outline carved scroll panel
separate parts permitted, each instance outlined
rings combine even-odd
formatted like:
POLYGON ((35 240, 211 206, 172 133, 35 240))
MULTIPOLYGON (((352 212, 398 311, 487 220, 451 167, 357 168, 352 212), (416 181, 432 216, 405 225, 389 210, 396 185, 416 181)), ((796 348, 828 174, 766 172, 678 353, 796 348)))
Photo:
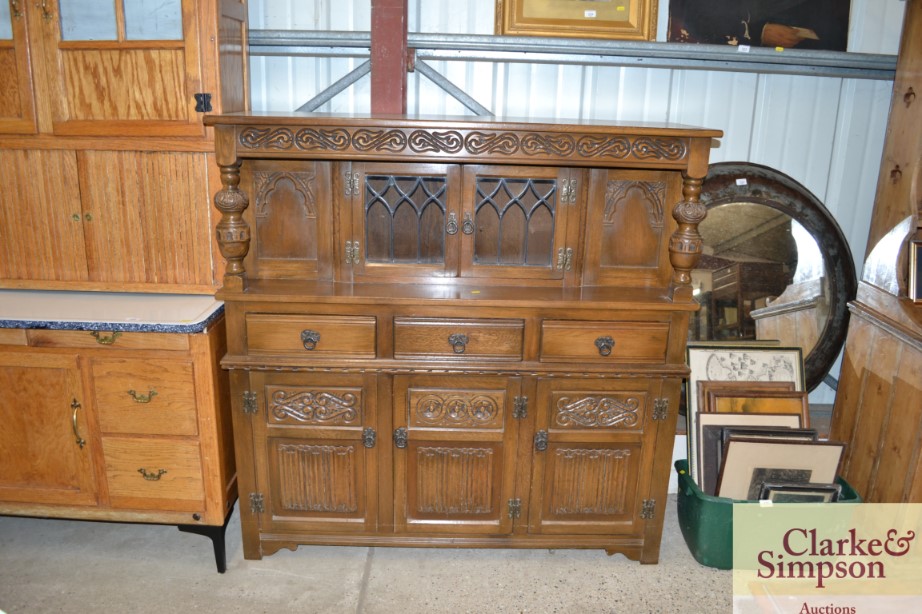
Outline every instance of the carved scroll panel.
POLYGON ((362 412, 362 389, 358 387, 352 388, 281 386, 266 386, 266 395, 268 406, 268 424, 349 427, 361 428, 363 419, 362 412))
POLYGON ((618 391, 583 393, 568 391, 559 391, 552 394, 552 408, 550 428, 554 430, 560 429, 569 430, 594 430, 598 429, 642 431, 646 413, 646 394, 642 392, 618 391))

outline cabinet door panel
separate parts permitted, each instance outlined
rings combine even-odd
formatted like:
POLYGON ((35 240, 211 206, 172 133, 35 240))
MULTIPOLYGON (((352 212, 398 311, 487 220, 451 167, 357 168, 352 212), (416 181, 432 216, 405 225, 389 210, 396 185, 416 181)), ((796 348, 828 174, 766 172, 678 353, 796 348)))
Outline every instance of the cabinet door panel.
POLYGON ((92 458, 95 441, 90 435, 87 416, 89 402, 81 388, 76 356, 47 355, 15 353, 0 353, 0 447, 0 501, 92 506, 96 504, 96 490, 92 458), (74 401, 81 404, 79 408, 73 406, 74 401), (85 441, 81 447, 78 439, 85 441))
POLYGON ((212 286, 213 278, 211 229, 209 215, 206 173, 206 156, 202 154, 119 151, 80 151, 80 188, 83 194, 84 219, 89 267, 93 281, 116 283, 138 283, 212 286))
POLYGON ((667 286, 672 273, 668 250, 669 238, 677 227, 671 213, 674 207, 681 199, 681 181, 676 173, 660 171, 592 170, 590 176, 583 277, 584 283, 594 285, 618 284, 636 286, 640 285, 667 286))
POLYGON ((394 427, 406 431, 405 449, 395 449, 395 510, 397 531, 436 533, 508 534, 513 529, 508 502, 513 498, 515 461, 514 397, 520 386, 518 378, 482 377, 397 376, 394 388, 394 427))
POLYGON ((166 9, 172 14, 155 16, 158 23, 180 23, 181 36, 173 40, 161 38, 140 41, 136 18, 127 19, 118 0, 103 0, 90 12, 72 0, 59 0, 60 14, 44 21, 42 30, 47 89, 53 101, 53 133, 60 135, 145 136, 202 136, 204 129, 195 110, 194 93, 201 91, 201 79, 197 12, 193 0, 158 5, 160 10, 166 9))
POLYGON ((0 279, 9 280, 86 281, 88 276, 84 240, 84 220, 81 208, 76 156, 73 151, 0 150, 0 235, 0 279))
POLYGON ((537 442, 533 454, 533 474, 529 516, 529 531, 533 533, 555 533, 640 535, 642 530, 640 493, 645 492, 651 473, 657 421, 653 420, 655 402, 660 386, 659 381, 571 379, 562 381, 540 380, 537 387, 536 430, 545 443, 544 450, 537 442))
POLYGON ((0 7, 0 75, 4 75, 0 82, 0 133, 15 134, 31 134, 36 132, 35 112, 32 85, 32 75, 29 60, 27 18, 27 11, 22 9, 22 3, 17 3, 17 9, 13 12, 9 3, 5 2, 0 7))
POLYGON ((254 419, 254 445, 265 452, 255 455, 258 487, 265 500, 265 513, 260 516, 260 529, 265 530, 370 531, 376 527, 375 445, 381 445, 368 439, 368 429, 374 429, 375 411, 374 375, 251 374, 251 390, 256 393, 259 412, 254 419))

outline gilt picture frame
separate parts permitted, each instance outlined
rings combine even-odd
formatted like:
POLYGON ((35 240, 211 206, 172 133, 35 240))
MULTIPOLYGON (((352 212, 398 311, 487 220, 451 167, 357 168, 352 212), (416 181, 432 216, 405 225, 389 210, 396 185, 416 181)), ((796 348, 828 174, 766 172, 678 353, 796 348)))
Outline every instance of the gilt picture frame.
POLYGON ((502 35, 629 40, 654 40, 656 36, 658 0, 496 0, 496 34, 502 35))

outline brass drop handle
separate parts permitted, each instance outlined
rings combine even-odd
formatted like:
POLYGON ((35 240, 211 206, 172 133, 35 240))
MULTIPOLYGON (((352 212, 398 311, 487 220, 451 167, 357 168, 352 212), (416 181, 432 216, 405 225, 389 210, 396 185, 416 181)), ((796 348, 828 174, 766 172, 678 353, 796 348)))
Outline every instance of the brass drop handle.
POLYGON ((455 354, 462 354, 466 351, 466 346, 469 341, 468 335, 457 333, 449 336, 448 341, 452 348, 455 354))
POLYGON ((595 342, 595 346, 597 347, 598 351, 601 356, 609 356, 612 352, 615 342, 613 338, 609 336, 604 336, 596 339, 595 342))
POLYGON ((72 410, 72 425, 73 431, 77 445, 82 449, 86 445, 86 440, 81 437, 78 428, 78 411, 81 407, 81 405, 76 398, 73 398, 71 406, 72 410))
POLYGON ((163 475, 167 473, 167 470, 163 469, 159 469, 156 473, 152 472, 148 472, 145 468, 140 468, 137 470, 145 480, 150 481, 159 481, 163 475))
POLYGON ((300 336, 304 349, 311 351, 315 349, 320 340, 320 333, 317 331, 306 329, 302 331, 300 336))
POLYGON ((548 446, 548 435, 547 431, 541 430, 535 434, 534 439, 534 446, 536 451, 542 452, 547 450, 548 446))
POLYGON ((157 395, 157 390, 151 389, 147 395, 137 393, 135 390, 128 390, 127 393, 136 403, 146 404, 151 402, 153 397, 157 395))
POLYGON ((103 334, 99 331, 91 331, 90 334, 96 339, 97 343, 104 345, 110 345, 114 344, 116 340, 122 333, 118 331, 114 331, 108 336, 103 334))
POLYGON ((475 227, 472 217, 470 213, 465 213, 464 219, 462 223, 462 232, 466 235, 470 235, 474 233, 475 227))
POLYGON ((408 444, 408 432, 406 428, 400 427, 395 430, 393 434, 393 440, 396 448, 405 449, 408 444))
POLYGON ((446 226, 446 233, 453 236, 457 234, 459 230, 459 227, 456 213, 452 212, 448 215, 448 220, 446 226))

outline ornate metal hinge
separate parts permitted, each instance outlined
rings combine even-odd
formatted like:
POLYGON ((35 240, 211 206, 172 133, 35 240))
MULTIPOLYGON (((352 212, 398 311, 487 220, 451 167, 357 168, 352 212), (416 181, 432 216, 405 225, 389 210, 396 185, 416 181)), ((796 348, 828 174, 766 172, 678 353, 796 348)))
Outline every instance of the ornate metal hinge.
POLYGON ((650 499, 646 500, 643 500, 640 518, 646 520, 654 519, 656 502, 655 499, 650 499))
POLYGON ((517 498, 508 500, 508 517, 511 519, 516 519, 520 518, 521 514, 521 510, 522 506, 521 499, 517 498))
POLYGON ((346 241, 344 250, 345 254, 345 264, 350 265, 354 265, 359 264, 360 254, 360 241, 346 241))
POLYGON ((541 430, 536 433, 534 437, 534 446, 536 451, 542 452, 547 450, 548 446, 548 432, 541 430))
POLYGON ((264 503, 264 496, 260 493, 250 493, 249 499, 250 501, 250 509, 253 514, 265 512, 264 503))
POLYGON ((527 416, 528 396, 518 396, 514 398, 513 412, 512 414, 514 419, 525 419, 527 416))
POLYGON ((653 420, 664 420, 668 413, 669 401, 665 398, 659 398, 654 400, 653 420))
POLYGON ((243 413, 252 415, 258 413, 257 394, 252 391, 244 391, 242 395, 243 397, 243 413))
POLYGON ((209 93, 195 93, 194 98, 196 102, 195 112, 202 113, 213 112, 211 101, 212 95, 209 93))
POLYGON ((558 250, 557 269, 562 270, 570 271, 572 267, 573 253, 573 248, 561 248, 558 250))
POLYGON ((376 431, 371 428, 365 428, 363 431, 362 438, 363 446, 367 448, 373 448, 376 443, 376 431))
POLYGON ((578 191, 578 182, 575 178, 571 180, 563 180, 561 183, 561 203, 567 205, 567 204, 572 205, 576 204, 578 191))
POLYGON ((347 197, 359 195, 359 174, 357 173, 346 172, 344 176, 344 192, 347 197))

